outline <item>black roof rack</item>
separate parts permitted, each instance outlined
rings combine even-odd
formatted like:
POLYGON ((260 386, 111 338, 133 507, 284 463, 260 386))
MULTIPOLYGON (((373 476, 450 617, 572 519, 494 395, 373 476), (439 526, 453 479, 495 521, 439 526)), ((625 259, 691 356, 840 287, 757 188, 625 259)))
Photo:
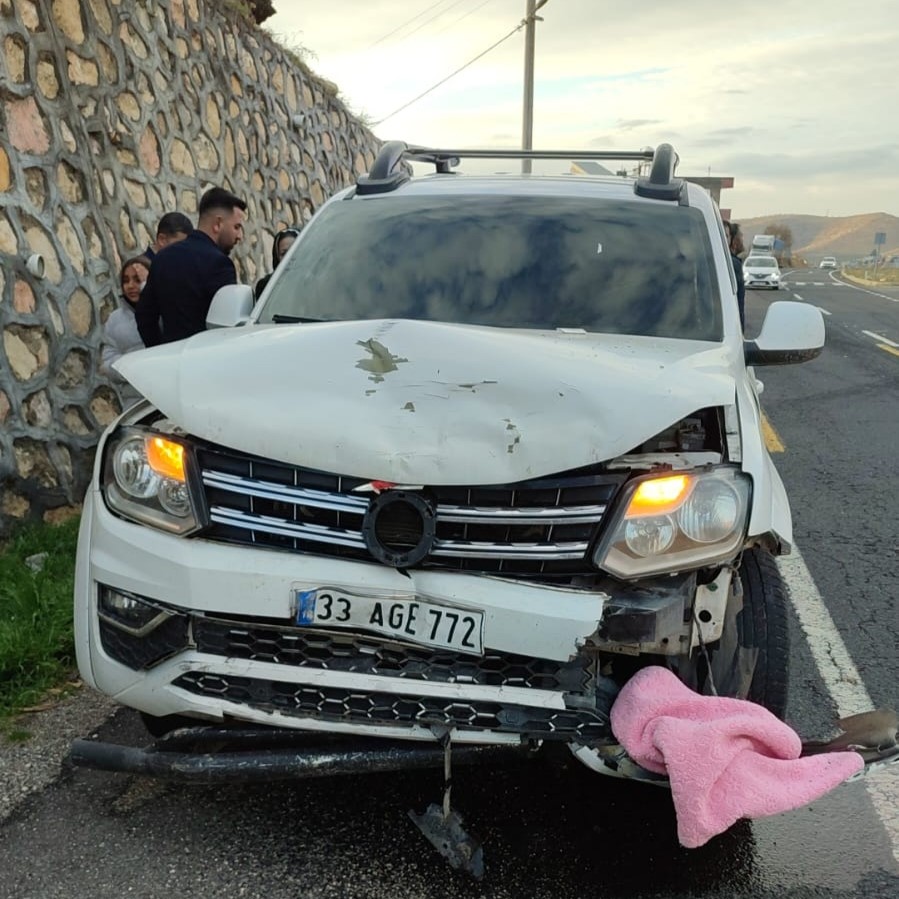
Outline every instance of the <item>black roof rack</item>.
POLYGON ((678 158, 671 145, 664 143, 655 149, 648 147, 639 150, 599 151, 488 149, 440 149, 409 145, 401 141, 389 141, 382 146, 369 174, 358 177, 356 193, 366 195, 393 191, 411 178, 408 171, 400 165, 406 160, 431 163, 439 174, 449 173, 464 158, 501 159, 636 160, 653 162, 649 178, 639 178, 633 188, 638 195, 658 199, 676 200, 681 198, 684 181, 673 177, 678 158))
POLYGON ((458 165, 462 158, 503 159, 557 159, 570 160, 574 159, 635 160, 652 160, 655 151, 649 147, 638 150, 610 151, 534 150, 512 149, 440 149, 411 146, 406 149, 406 158, 424 162, 432 162, 440 168, 441 164, 453 166, 458 165))
POLYGON ((356 193, 363 195, 389 192, 395 190, 402 184, 409 180, 411 176, 408 171, 400 167, 408 148, 406 143, 401 141, 389 141, 382 145, 369 174, 360 176, 357 180, 356 193))
POLYGON ((653 199, 670 200, 680 200, 684 185, 683 179, 675 178, 674 174, 679 158, 673 147, 666 142, 658 146, 654 155, 649 178, 638 178, 633 189, 637 195, 653 199))

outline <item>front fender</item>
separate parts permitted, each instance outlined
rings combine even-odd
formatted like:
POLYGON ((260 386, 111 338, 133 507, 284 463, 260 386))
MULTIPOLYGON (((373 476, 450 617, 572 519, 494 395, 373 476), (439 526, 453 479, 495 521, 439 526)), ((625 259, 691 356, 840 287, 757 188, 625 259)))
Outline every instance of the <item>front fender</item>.
POLYGON ((736 396, 741 433, 742 466, 753 479, 753 498, 747 537, 750 542, 756 542, 753 538, 771 538, 769 548, 775 555, 789 553, 792 545, 792 514, 785 487, 765 444, 762 426, 762 414, 757 395, 747 382, 741 382, 736 396))

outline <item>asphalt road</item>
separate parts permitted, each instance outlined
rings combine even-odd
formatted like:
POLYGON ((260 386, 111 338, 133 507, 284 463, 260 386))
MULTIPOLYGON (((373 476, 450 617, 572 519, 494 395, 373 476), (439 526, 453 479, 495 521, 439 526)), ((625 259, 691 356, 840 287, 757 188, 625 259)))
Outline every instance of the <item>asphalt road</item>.
MULTIPOLYGON (((794 535, 813 577, 874 702, 879 705, 899 705, 896 673, 899 662, 896 604, 899 592, 896 567, 899 557, 899 290, 846 285, 827 270, 789 272, 778 299, 801 299, 824 311, 828 342, 820 359, 802 365, 757 370, 766 387, 761 403, 786 448, 774 458, 787 487, 793 509, 794 535)), ((752 290, 748 294, 748 332, 759 321, 772 293, 752 290)))
MULTIPOLYGON (((408 820, 407 809, 422 810, 441 796, 438 772, 347 777, 287 784, 186 788, 87 770, 68 771, 54 784, 25 802, 0 829, 0 898, 157 897, 445 897, 745 897, 814 897, 894 899, 899 895, 899 765, 838 789, 805 809, 737 826, 698 851, 679 848, 669 796, 657 788, 609 781, 579 767, 540 762, 494 770, 465 769, 455 772, 453 802, 485 845, 486 878, 478 884, 450 871, 408 820)), ((758 328, 767 303, 794 295, 825 310, 829 344, 821 358, 805 365, 757 370, 765 384, 762 405, 784 449, 774 456, 793 503, 796 543, 805 565, 787 569, 795 601, 804 605, 792 622, 794 645, 790 723, 804 735, 825 735, 840 708, 864 695, 877 705, 897 706, 897 576, 899 485, 897 474, 899 358, 899 290, 869 292, 834 284, 828 273, 790 272, 787 290, 771 295, 751 290, 747 299, 749 333, 758 328), (809 612, 820 600, 819 619, 834 626, 833 665, 807 637, 809 612)), ((104 739, 141 742, 141 727, 132 713, 121 711, 100 729, 104 739)))

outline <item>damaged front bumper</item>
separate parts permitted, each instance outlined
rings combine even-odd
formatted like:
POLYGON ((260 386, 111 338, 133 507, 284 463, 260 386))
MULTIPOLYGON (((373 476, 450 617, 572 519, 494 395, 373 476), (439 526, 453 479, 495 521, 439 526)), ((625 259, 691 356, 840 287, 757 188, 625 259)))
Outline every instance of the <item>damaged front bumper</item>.
MULTIPOLYGON (((94 740, 78 739, 73 742, 67 759, 73 766, 146 776, 184 783, 265 782, 341 775, 442 768, 446 753, 436 740, 433 745, 361 739, 327 740, 294 729, 197 726, 180 728, 158 739, 150 747, 134 747, 94 740)), ((533 758, 537 750, 533 744, 493 746, 459 746, 453 750, 453 763, 461 766, 497 764, 533 758)))
POLYGON ((618 684, 651 658, 674 658, 685 672, 701 631, 706 644, 720 636, 732 572, 722 568, 714 580, 700 584, 695 573, 630 584, 595 581, 574 587, 438 571, 400 571, 380 566, 200 541, 186 541, 114 518, 95 493, 85 504, 76 573, 76 643, 81 674, 88 684, 151 717, 185 716, 241 741, 237 755, 168 742, 143 750, 80 741, 72 758, 76 764, 190 779, 244 777, 251 758, 270 776, 298 777, 310 770, 336 772, 370 764, 350 751, 334 756, 331 749, 312 760, 291 745, 268 746, 260 735, 276 733, 383 740, 378 770, 424 765, 437 728, 449 729, 456 752, 468 747, 506 747, 513 753, 544 741, 564 744, 596 770, 620 776, 643 776, 622 758, 608 721, 618 684), (298 626, 293 601, 298 589, 333 584, 336 579, 349 590, 370 595, 413 593, 450 608, 483 614, 483 652, 468 653, 347 629, 298 626), (151 606, 148 618, 131 619, 128 602, 151 606), (390 741, 407 747, 393 753, 390 741))

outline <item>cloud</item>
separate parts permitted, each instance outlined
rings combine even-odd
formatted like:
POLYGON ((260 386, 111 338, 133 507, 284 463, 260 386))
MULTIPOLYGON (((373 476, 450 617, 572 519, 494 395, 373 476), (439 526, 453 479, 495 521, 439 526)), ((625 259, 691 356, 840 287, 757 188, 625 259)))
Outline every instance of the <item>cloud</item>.
MULTIPOLYGON (((869 0, 863 12, 839 0, 820 0, 812 9, 805 0, 781 0, 775 9, 747 12, 714 0, 693 0, 688 4, 649 0, 620 12, 598 10, 595 0, 548 0, 536 29, 534 133, 535 147, 583 149, 632 148, 672 141, 680 155, 682 171, 732 175, 736 186, 721 199, 741 217, 767 214, 775 198, 781 211, 835 215, 882 209, 899 215, 894 115, 899 99, 895 60, 899 29, 894 0, 869 0)), ((419 12, 404 0, 341 0, 341 4, 294 4, 268 21, 273 30, 313 50, 319 58, 313 69, 337 83, 352 108, 377 121, 432 86, 515 28, 521 22, 521 0, 445 0, 419 12)), ((519 32, 444 84, 374 129, 384 139, 399 137, 424 144, 517 146, 521 132, 523 37, 519 32)))
POLYGON ((649 126, 653 126, 661 123, 661 120, 655 119, 639 119, 623 120, 619 119, 616 124, 617 128, 622 131, 628 131, 649 126))
POLYGON ((718 129, 709 133, 705 137, 695 138, 693 141, 693 146, 706 147, 732 146, 735 142, 747 142, 756 130, 751 126, 736 126, 730 128, 718 129))
POLYGON ((857 171, 876 176, 895 177, 899 166, 899 144, 887 144, 878 146, 853 148, 824 148, 815 153, 803 154, 771 154, 737 153, 725 158, 724 164, 735 171, 750 170, 758 176, 809 180, 821 176, 857 171))

